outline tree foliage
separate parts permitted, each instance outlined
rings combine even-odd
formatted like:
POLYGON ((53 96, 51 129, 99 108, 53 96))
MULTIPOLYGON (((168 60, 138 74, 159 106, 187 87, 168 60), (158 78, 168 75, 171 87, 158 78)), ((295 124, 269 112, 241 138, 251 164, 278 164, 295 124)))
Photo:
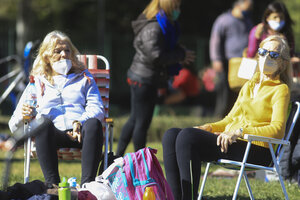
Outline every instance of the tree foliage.
MULTIPOLYGON (((20 2, 27 2, 25 26, 26 35, 23 41, 28 41, 41 40, 49 32, 53 30, 60 30, 68 34, 77 48, 84 53, 93 53, 102 54, 109 58, 112 69, 112 87, 118 88, 117 94, 123 93, 128 93, 124 87, 125 80, 124 75, 131 62, 134 52, 132 45, 133 33, 131 26, 131 22, 136 19, 150 1, 151 0, 0 0, 0 22, 6 21, 13 26, 20 17, 20 2)), ((212 24, 219 15, 232 7, 234 0, 210 0, 205 2, 198 0, 182 0, 181 13, 179 20, 179 24, 181 28, 181 38, 186 46, 197 52, 197 59, 202 60, 197 62, 197 67, 209 64, 208 51, 208 43, 212 24)), ((282 0, 286 5, 295 23, 294 29, 296 44, 296 50, 300 52, 300 0, 282 0)), ((254 6, 252 13, 253 22, 256 24, 260 22, 266 6, 274 0, 253 0, 254 6)), ((5 29, 2 22, 2 27, 0 27, 0 33, 5 29)), ((8 38, 2 37, 0 40, 6 42, 8 38)))
POLYGON ((295 41, 296 45, 295 44, 296 50, 296 51, 300 53, 300 11, 299 13, 300 8, 300 4, 299 0, 283 0, 287 8, 292 19, 295 23, 293 27, 295 37, 295 41))
POLYGON ((10 20, 14 20, 16 16, 17 11, 17 7, 19 0, 0 0, 0 18, 3 19, 10 20))

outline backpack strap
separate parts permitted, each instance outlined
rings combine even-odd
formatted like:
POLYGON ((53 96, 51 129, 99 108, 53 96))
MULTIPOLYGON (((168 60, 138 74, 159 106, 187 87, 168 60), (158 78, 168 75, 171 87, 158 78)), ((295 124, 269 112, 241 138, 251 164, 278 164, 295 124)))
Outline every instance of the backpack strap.
POLYGON ((134 167, 131 155, 130 152, 128 155, 127 153, 130 169, 131 175, 134 187, 144 185, 155 182, 155 180, 151 178, 150 177, 149 169, 148 169, 144 153, 144 151, 140 150, 143 158, 143 163, 144 161, 145 168, 147 179, 148 180, 141 181, 137 178, 135 176, 134 167))

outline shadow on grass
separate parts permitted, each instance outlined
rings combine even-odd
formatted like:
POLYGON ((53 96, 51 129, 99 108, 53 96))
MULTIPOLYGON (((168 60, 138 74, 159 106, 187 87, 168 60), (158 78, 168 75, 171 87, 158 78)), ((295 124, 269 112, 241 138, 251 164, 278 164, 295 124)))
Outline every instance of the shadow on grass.
MULTIPOLYGON (((231 200, 232 198, 232 196, 227 195, 225 196, 209 197, 202 197, 202 200, 231 200)), ((267 197, 265 198, 254 198, 257 200, 281 200, 281 198, 267 197)), ((248 200, 251 198, 248 196, 238 196, 237 199, 242 200, 248 200)))
MULTIPOLYGON (((59 163, 81 163, 81 160, 60 160, 59 158, 59 163)), ((24 161, 24 159, 22 158, 14 158, 10 161, 13 163, 21 163, 19 162, 23 163, 24 161)), ((4 159, 0 159, 0 162, 4 162, 2 163, 6 162, 6 160, 4 157, 4 159)), ((38 160, 36 159, 31 159, 31 162, 38 162, 38 160)))

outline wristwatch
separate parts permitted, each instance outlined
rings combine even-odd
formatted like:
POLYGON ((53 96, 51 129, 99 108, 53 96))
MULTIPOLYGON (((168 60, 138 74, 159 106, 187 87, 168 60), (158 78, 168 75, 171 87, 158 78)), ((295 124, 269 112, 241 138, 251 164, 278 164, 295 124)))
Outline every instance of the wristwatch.
POLYGON ((239 130, 242 138, 243 135, 243 128, 241 128, 239 130))

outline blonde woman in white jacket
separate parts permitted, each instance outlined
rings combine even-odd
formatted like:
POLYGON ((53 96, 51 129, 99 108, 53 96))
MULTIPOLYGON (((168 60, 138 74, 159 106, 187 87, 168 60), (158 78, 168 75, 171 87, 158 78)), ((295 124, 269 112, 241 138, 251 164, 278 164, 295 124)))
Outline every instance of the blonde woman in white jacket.
MULTIPOLYGON (((104 109, 98 88, 92 76, 81 62, 76 57, 79 53, 71 41, 65 34, 58 31, 54 31, 47 34, 39 49, 38 55, 34 63, 31 73, 34 77, 37 91, 37 113, 36 118, 45 117, 45 122, 39 130, 42 130, 35 138, 38 159, 42 169, 46 183, 50 186, 53 184, 58 184, 60 180, 58 169, 58 160, 56 150, 62 147, 67 147, 82 148, 82 171, 81 184, 88 182, 93 181, 96 175, 102 151, 103 139, 102 127, 101 122, 104 117, 104 109)), ((27 91, 27 86, 9 122, 10 131, 14 132, 24 124, 24 117, 29 114, 33 114, 33 109, 28 105, 24 103, 25 95, 27 91)))

